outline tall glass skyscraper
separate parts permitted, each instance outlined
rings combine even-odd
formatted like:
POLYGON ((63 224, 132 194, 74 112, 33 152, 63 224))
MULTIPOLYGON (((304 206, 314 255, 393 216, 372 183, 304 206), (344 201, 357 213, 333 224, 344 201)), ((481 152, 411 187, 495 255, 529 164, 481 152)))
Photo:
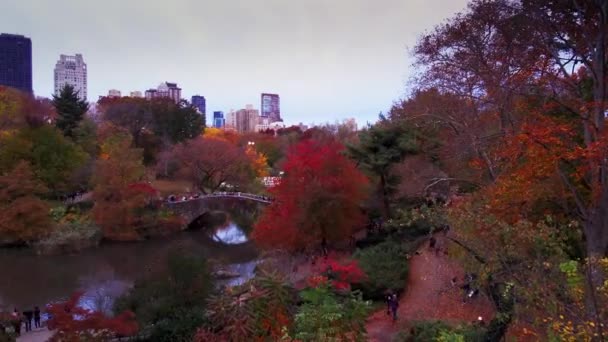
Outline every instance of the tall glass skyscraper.
POLYGON ((225 126, 225 122, 224 113, 221 111, 214 111, 213 114, 213 127, 218 128, 222 128, 225 126))
POLYGON ((32 82, 32 47, 30 38, 20 35, 8 34, 2 33, 0 36, 0 85, 12 87, 31 94, 33 93, 32 82))
POLYGON ((198 111, 202 114, 206 114, 206 100, 204 96, 196 95, 195 95, 191 97, 191 105, 198 109, 198 111))

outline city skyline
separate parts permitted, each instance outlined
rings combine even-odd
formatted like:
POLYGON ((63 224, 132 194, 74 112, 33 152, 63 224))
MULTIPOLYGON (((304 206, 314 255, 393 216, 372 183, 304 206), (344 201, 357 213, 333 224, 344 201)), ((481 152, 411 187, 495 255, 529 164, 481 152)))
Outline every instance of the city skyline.
POLYGON ((408 79, 412 76, 411 61, 407 48, 412 48, 420 34, 432 28, 433 24, 464 9, 466 1, 413 1, 387 0, 372 2, 360 0, 332 2, 313 0, 301 4, 272 0, 211 2, 205 1, 177 0, 171 7, 161 6, 160 2, 135 0, 127 1, 82 2, 70 0, 60 0, 50 3, 31 0, 6 3, 0 16, 3 32, 23 35, 32 39, 33 69, 33 85, 35 95, 49 97, 53 92, 53 66, 58 55, 77 52, 86 57, 88 68, 88 99, 94 99, 111 89, 144 91, 161 80, 176 81, 184 91, 183 98, 198 94, 206 96, 208 111, 222 110, 227 111, 243 103, 259 103, 259 94, 268 92, 282 95, 281 108, 288 123, 332 122, 347 117, 354 117, 360 125, 375 121, 379 112, 386 112, 392 104, 406 94, 408 79))

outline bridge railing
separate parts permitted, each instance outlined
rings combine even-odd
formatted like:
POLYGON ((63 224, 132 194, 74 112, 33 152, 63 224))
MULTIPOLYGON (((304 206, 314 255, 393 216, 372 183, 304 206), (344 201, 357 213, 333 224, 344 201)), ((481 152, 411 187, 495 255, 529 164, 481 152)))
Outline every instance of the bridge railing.
POLYGON ((242 192, 216 192, 210 194, 195 196, 178 196, 174 197, 170 196, 167 200, 168 203, 177 203, 186 202, 190 201, 216 197, 223 197, 244 198, 266 203, 271 203, 274 199, 270 197, 248 193, 242 192))

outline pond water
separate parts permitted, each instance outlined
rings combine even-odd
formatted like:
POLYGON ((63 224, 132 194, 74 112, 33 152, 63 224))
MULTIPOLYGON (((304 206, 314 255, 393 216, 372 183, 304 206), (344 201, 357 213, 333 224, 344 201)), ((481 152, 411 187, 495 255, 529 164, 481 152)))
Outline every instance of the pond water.
POLYGON ((168 254, 177 249, 203 256, 219 264, 228 271, 239 273, 241 277, 221 280, 220 284, 234 285, 239 284, 252 277, 256 264, 257 252, 252 242, 248 240, 246 231, 230 219, 225 225, 196 230, 185 231, 168 238, 159 238, 143 242, 129 243, 107 243, 95 248, 86 250, 76 255, 46 256, 35 256, 31 250, 0 249, 0 311, 18 308, 20 311, 64 299, 77 291, 84 291, 81 305, 91 309, 109 312, 115 299, 129 289, 135 281, 165 267, 168 254))

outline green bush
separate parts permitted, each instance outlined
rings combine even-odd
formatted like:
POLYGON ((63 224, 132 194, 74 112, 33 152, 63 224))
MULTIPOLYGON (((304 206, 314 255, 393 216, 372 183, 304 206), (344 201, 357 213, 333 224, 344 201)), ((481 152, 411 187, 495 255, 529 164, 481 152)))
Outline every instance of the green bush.
POLYGON ((133 311, 142 327, 148 327, 153 325, 150 340, 157 341, 190 341, 197 328, 204 323, 206 302, 213 289, 213 282, 205 259, 197 256, 172 252, 168 260, 168 270, 163 273, 157 274, 149 278, 137 280, 134 286, 128 293, 117 300, 113 311, 120 312, 127 310, 133 311))
POLYGON ((429 341, 442 342, 458 342, 462 341, 471 342, 480 342, 484 341, 484 336, 485 330, 479 327, 473 326, 461 326, 453 327, 441 321, 422 321, 420 322, 415 322, 409 331, 400 333, 395 337, 394 342, 425 342, 429 341))
POLYGON ((407 246, 401 243, 389 240, 368 248, 355 251, 354 258, 358 260, 360 268, 365 272, 367 278, 363 283, 354 285, 355 288, 359 288, 367 299, 382 300, 387 290, 399 292, 404 289, 408 273, 408 262, 406 258, 408 251, 407 246))

